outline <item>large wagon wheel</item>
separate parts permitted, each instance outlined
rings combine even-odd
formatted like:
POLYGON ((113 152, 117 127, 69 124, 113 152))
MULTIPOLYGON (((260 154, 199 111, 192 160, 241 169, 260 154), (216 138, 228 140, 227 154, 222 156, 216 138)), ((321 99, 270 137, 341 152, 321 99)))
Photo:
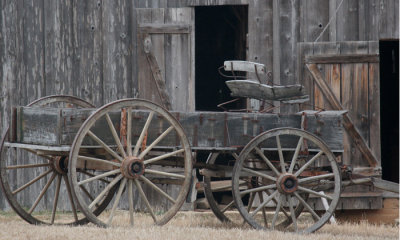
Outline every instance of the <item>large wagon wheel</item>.
POLYGON ((185 201, 190 185, 192 168, 191 151, 189 142, 180 124, 168 111, 157 105, 148 101, 136 99, 124 99, 106 105, 99 109, 88 118, 81 127, 76 136, 70 153, 69 176, 74 195, 82 211, 91 222, 104 227, 112 225, 129 224, 133 227, 134 219, 134 211, 145 208, 155 224, 160 225, 167 223, 177 212, 185 201), (110 210, 97 217, 93 212, 93 208, 109 189, 115 186, 119 186, 110 210), (107 185, 92 198, 88 198, 80 186, 91 188, 100 181, 106 181, 107 185), (175 184, 176 188, 169 194, 165 188, 165 184, 175 184), (94 176, 87 178, 80 176, 80 172, 86 172, 90 170, 94 176), (91 145, 96 148, 92 151, 85 151, 86 145, 91 145), (156 198, 163 205, 158 205, 152 198, 156 198), (124 220, 123 216, 129 216, 129 220, 124 220), (122 197, 126 197, 126 201, 120 201, 122 197), (159 167, 169 165, 168 169, 159 167), (141 185, 147 186, 145 190, 141 185), (117 211, 118 205, 121 210, 117 211))
MULTIPOLYGON (((1 140, 0 180, 2 189, 8 202, 14 211, 25 220, 32 224, 81 224, 87 222, 86 218, 77 212, 72 196, 70 187, 67 176, 67 158, 55 153, 48 154, 44 151, 41 153, 33 148, 28 148, 24 145, 11 147, 8 143, 8 139, 9 129, 8 128, 1 140), (57 215, 57 207, 59 200, 69 201, 69 205, 71 209, 71 214, 64 213, 57 215), (41 201, 47 201, 53 204, 51 215, 45 214, 41 211, 36 210, 41 201), (28 196, 32 189, 36 189, 40 190, 40 194, 34 199, 28 199, 28 196), (21 176, 32 176, 30 181, 19 184, 21 176), (54 181, 55 190, 52 192, 51 186, 54 181)), ((55 95, 41 98, 29 104, 30 107, 58 107, 93 108, 93 105, 83 100, 76 97, 64 95, 55 95)), ((98 206, 96 210, 97 214, 103 210, 107 204, 105 200, 103 204, 98 206)))
POLYGON ((308 233, 317 230, 327 222, 333 213, 339 200, 341 188, 341 178, 339 169, 334 156, 327 146, 322 140, 306 131, 290 128, 279 128, 262 133, 249 142, 242 151, 235 165, 232 179, 234 200, 243 218, 253 227, 259 229, 278 229, 308 233), (317 214, 307 201, 308 196, 326 199, 329 207, 321 216, 317 214), (258 203, 247 206, 242 199, 245 194, 251 194, 260 196, 258 203), (240 191, 239 186, 239 180, 249 180, 253 183, 253 188, 240 191), (307 210, 316 221, 311 221, 312 218, 299 213, 302 209, 307 210), (327 186, 332 186, 331 192, 327 193, 319 191, 327 186), (267 211, 272 208, 272 212, 267 211))

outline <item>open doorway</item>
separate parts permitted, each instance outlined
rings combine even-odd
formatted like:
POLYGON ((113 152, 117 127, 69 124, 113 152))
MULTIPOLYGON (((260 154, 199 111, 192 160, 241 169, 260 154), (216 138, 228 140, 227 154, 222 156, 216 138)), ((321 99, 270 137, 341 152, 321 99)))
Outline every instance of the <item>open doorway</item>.
MULTIPOLYGON (((196 7, 195 10, 195 82, 195 92, 196 110, 205 111, 221 111, 222 109, 217 107, 218 104, 232 100, 229 90, 225 84, 226 78, 222 77, 218 72, 218 67, 222 66, 225 60, 246 60, 246 37, 248 30, 248 9, 247 5, 242 5, 238 6, 226 6, 196 7)), ((238 101, 228 107, 232 109, 244 108, 246 104, 245 101, 238 101)))
POLYGON ((395 40, 379 41, 380 67, 380 112, 381 120, 380 118, 381 126, 381 153, 382 177, 383 179, 399 183, 399 41, 395 40))

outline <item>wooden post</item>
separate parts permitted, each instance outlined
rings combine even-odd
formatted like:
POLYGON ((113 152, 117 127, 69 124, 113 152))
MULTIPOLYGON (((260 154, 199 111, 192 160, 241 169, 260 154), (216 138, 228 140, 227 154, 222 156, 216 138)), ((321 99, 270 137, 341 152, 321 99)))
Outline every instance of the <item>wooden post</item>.
MULTIPOLYGON (((343 125, 346 130, 349 134, 351 138, 354 142, 364 158, 367 160, 371 167, 375 167, 379 164, 377 160, 357 129, 354 125, 350 117, 346 113, 343 117, 343 125)), ((321 73, 315 63, 311 64, 306 64, 308 70, 309 70, 318 86, 320 88, 327 100, 331 105, 333 109, 338 110, 344 110, 341 104, 331 89, 323 78, 321 73)))

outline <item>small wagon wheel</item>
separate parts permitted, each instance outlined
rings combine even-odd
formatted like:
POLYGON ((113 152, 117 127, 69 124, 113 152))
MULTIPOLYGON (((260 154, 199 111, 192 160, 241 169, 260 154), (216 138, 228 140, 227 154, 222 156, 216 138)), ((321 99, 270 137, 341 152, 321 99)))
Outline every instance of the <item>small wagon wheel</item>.
POLYGON ((333 154, 322 140, 308 132, 292 128, 279 128, 262 133, 249 142, 242 151, 235 165, 232 179, 234 200, 243 218, 253 227, 259 229, 277 229, 309 233, 317 230, 327 222, 333 213, 339 200, 341 188, 341 178, 339 169, 333 154), (326 199, 329 207, 320 217, 307 200, 308 196, 326 199), (246 206, 243 196, 251 193, 259 195, 259 202, 251 206, 246 206), (239 180, 251 179, 254 187, 247 190, 239 190, 239 180), (304 220, 307 214, 298 214, 303 209, 314 217, 317 221, 304 220), (321 192, 322 188, 326 190, 326 186, 331 186, 331 192, 321 192))
MULTIPOLYGON (((238 221, 234 214, 227 214, 227 211, 235 209, 235 205, 233 200, 226 204, 220 204, 217 194, 224 192, 232 192, 231 177, 229 176, 217 177, 213 177, 206 175, 203 176, 204 190, 204 194, 209 204, 210 208, 214 214, 219 220, 223 222, 236 223, 240 224, 244 222, 242 218, 238 221), (216 184, 218 186, 212 186, 216 184)), ((215 166, 215 164, 221 165, 222 163, 218 162, 217 158, 220 156, 220 152, 211 152, 206 162, 210 167, 215 166)), ((232 158, 231 156, 232 161, 226 162, 226 157, 223 166, 233 166, 238 156, 235 152, 231 152, 232 158)))
MULTIPOLYGON (((35 150, 23 146, 19 147, 12 147, 7 145, 9 129, 7 129, 1 140, 0 180, 2 189, 8 202, 15 212, 25 220, 32 224, 82 224, 88 222, 84 216, 78 214, 72 196, 70 187, 67 176, 67 158, 60 155, 41 153, 35 150), (57 206, 59 201, 65 201, 69 202, 71 210, 70 216, 64 212, 61 217, 57 217, 57 206), (37 210, 40 203, 46 201, 53 206, 51 216, 44 214, 37 210), (34 199, 28 199, 27 196, 32 189, 40 190, 38 197, 34 199), (32 176, 30 181, 26 182, 21 182, 22 178, 17 176, 32 176), (54 185, 55 190, 50 187, 54 185)), ((61 95, 54 95, 41 98, 29 104, 28 107, 46 107, 50 106, 55 107, 63 106, 64 107, 93 108, 93 105, 83 100, 73 96, 61 95)), ((98 206, 96 212, 97 214, 103 210, 107 204, 105 200, 103 203, 98 206)))
POLYGON ((185 201, 190 186, 192 167, 191 149, 187 138, 180 124, 167 110, 149 101, 136 99, 125 99, 113 102, 102 107, 92 114, 84 123, 79 130, 74 140, 70 154, 69 171, 69 176, 74 195, 82 211, 92 223, 105 227, 113 225, 128 224, 133 227, 135 210, 145 209, 154 224, 162 225, 168 222, 177 212, 185 201), (115 186, 119 186, 110 210, 96 216, 93 211, 93 206, 104 197, 107 190, 115 186), (106 185, 90 200, 80 187, 94 188, 99 181, 107 181, 106 185), (166 184, 176 184, 176 190, 169 193, 165 188, 166 184), (80 172, 86 172, 91 171, 94 175, 90 177, 81 176, 80 172), (163 204, 157 205, 152 198, 162 199, 163 204), (95 148, 91 151, 85 151, 89 145, 95 148), (129 220, 120 220, 125 216, 129 216, 129 220), (160 166, 169 166, 168 170, 160 166), (124 197, 126 201, 121 201, 124 197))

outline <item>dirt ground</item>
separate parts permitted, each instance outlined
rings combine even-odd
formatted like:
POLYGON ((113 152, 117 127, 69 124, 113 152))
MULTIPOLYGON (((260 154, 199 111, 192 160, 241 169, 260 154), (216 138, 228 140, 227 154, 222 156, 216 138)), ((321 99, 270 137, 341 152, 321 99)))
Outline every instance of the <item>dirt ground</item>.
MULTIPOLYGON (((81 240, 94 239, 99 240, 112 239, 125 240, 123 239, 169 240, 194 239, 198 240, 241 239, 252 240, 250 239, 287 240, 318 240, 326 239, 345 240, 372 239, 376 240, 391 239, 399 239, 399 227, 388 225, 372 225, 364 222, 358 224, 342 223, 337 225, 327 224, 315 233, 304 235, 293 233, 274 231, 266 231, 254 230, 248 227, 238 227, 234 225, 220 223, 213 214, 209 212, 180 212, 167 224, 163 226, 157 226, 149 225, 149 216, 138 214, 135 215, 135 228, 124 227, 100 228, 90 224, 83 226, 72 227, 68 226, 47 226, 31 225, 25 222, 15 214, 10 212, 0 212, 0 240, 13 239, 66 239, 81 240)), ((128 219, 122 219, 119 221, 125 221, 128 219)))

